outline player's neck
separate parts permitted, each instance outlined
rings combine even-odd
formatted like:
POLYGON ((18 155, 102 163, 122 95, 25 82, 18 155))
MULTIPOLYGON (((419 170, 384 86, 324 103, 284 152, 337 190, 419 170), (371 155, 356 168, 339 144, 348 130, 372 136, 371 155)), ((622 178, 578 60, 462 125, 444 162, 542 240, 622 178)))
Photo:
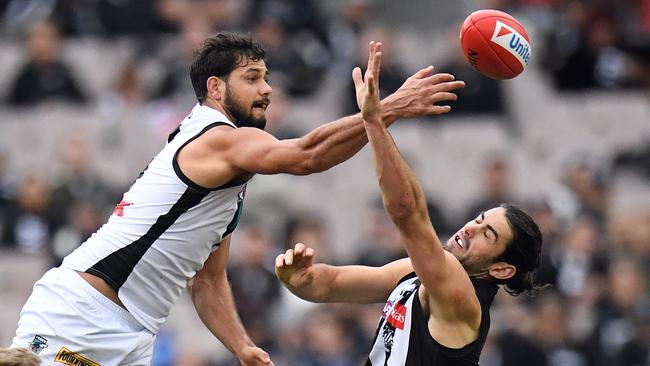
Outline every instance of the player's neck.
POLYGON ((206 100, 201 104, 203 105, 216 110, 220 112, 226 116, 231 122, 235 123, 233 116, 229 113, 227 109, 222 106, 219 102, 215 100, 210 98, 206 98, 206 100))

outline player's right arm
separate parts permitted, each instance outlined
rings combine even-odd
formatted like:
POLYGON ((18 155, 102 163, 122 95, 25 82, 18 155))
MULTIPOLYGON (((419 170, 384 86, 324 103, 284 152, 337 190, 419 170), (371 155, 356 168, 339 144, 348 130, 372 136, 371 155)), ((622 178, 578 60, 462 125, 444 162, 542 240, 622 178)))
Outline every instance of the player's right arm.
POLYGON ((382 122, 378 85, 381 54, 377 53, 363 80, 360 72, 357 68, 353 75, 359 105, 375 160, 375 167, 385 209, 398 229, 414 269, 426 289, 430 304, 430 309, 446 321, 469 320, 470 325, 476 325, 477 316, 480 312, 480 307, 471 283, 464 269, 453 255, 444 250, 440 241, 433 228, 428 215, 425 196, 418 180, 402 157, 390 134, 382 122))
POLYGON ((401 278, 414 270, 408 258, 395 261, 380 267, 374 267, 353 265, 347 266, 333 266, 325 264, 312 264, 314 250, 299 242, 295 247, 276 257, 275 266, 276 275, 284 285, 295 295, 305 300, 318 303, 331 302, 360 303, 360 304, 385 302, 389 295, 401 278))
MULTIPOLYGON (((279 140, 264 131, 249 127, 234 129, 224 126, 216 127, 208 131, 182 149, 179 154, 179 163, 185 175, 199 185, 212 188, 218 186, 246 173, 274 174, 281 173, 304 175, 324 171, 348 159, 359 151, 368 142, 360 113, 322 125, 300 138, 288 140, 279 140)), ((431 74, 433 67, 428 67, 419 71, 405 81, 399 89, 382 101, 382 121, 388 126, 399 118, 409 118, 447 113, 450 107, 435 105, 454 98, 452 91, 465 85, 449 74, 431 74)), ((380 46, 373 42, 370 46, 370 54, 380 46)))

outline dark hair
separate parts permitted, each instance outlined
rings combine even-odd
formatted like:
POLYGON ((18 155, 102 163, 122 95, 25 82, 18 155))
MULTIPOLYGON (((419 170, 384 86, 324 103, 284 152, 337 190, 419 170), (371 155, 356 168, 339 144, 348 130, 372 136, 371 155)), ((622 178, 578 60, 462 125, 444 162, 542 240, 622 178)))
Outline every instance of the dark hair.
POLYGON ((511 295, 516 296, 524 292, 534 295, 539 289, 543 288, 535 284, 533 272, 539 267, 542 247, 542 235, 537 225, 529 215, 514 205, 510 204, 503 204, 499 206, 505 209, 505 215, 509 225, 513 233, 513 239, 508 243, 504 252, 496 260, 496 262, 505 262, 516 267, 516 272, 514 276, 508 279, 496 282, 505 285, 505 290, 511 295))
POLYGON ((207 94, 206 82, 210 76, 223 77, 229 75, 233 70, 246 61, 250 60, 254 61, 265 60, 266 53, 262 46, 250 37, 228 32, 221 32, 207 38, 202 44, 194 53, 194 58, 190 67, 190 77, 197 98, 200 104, 204 101, 207 94))

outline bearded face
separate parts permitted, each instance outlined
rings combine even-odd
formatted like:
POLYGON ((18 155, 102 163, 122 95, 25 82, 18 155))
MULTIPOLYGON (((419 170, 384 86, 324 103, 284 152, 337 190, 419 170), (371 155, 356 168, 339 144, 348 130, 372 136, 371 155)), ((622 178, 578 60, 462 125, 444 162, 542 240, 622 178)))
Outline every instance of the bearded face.
POLYGON ((270 103, 270 100, 268 96, 257 96, 260 98, 249 101, 245 101, 243 97, 239 96, 229 82, 226 82, 226 87, 223 104, 226 110, 234 120, 234 124, 239 127, 252 127, 262 129, 264 129, 266 125, 266 119, 265 112, 267 107, 270 103))

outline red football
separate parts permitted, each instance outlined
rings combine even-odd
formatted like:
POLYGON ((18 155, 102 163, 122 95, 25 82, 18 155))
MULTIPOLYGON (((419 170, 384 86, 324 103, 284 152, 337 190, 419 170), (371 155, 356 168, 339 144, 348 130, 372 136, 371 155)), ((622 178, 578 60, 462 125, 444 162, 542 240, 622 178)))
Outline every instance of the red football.
POLYGON ((479 10, 469 15, 463 23, 460 32, 460 41, 463 52, 468 61, 481 73, 493 79, 510 79, 520 74, 528 64, 531 56, 530 39, 525 29, 515 18, 504 12, 496 10, 479 10))

